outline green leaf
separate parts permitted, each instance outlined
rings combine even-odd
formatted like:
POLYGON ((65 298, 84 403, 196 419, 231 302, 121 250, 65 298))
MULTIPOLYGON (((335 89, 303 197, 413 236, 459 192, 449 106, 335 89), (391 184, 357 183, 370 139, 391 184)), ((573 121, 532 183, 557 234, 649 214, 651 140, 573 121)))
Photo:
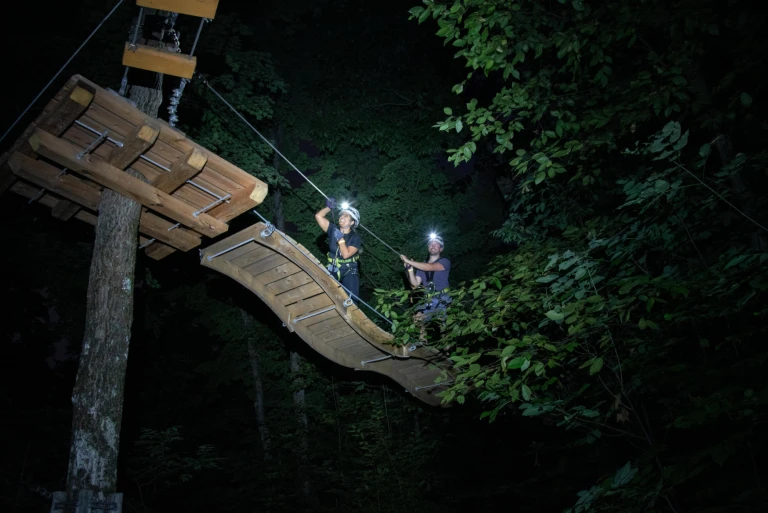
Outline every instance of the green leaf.
POLYGON ((444 109, 444 113, 447 115, 452 115, 452 109, 449 107, 445 107, 444 109))
POLYGON ((744 107, 748 107, 751 106, 752 102, 752 98, 748 93, 744 92, 742 92, 740 96, 741 103, 744 107))
POLYGON ((589 369, 590 376, 595 374, 601 370, 603 366, 603 358, 598 358, 593 361, 589 369))
POLYGON ((526 385, 524 384, 521 389, 522 395, 524 400, 529 401, 531 398, 531 392, 530 388, 526 385))
POLYGON ((541 283, 548 283, 558 278, 559 276, 555 274, 551 274, 546 276, 538 278, 534 281, 541 283))
POLYGON ((463 124, 461 120, 462 119, 457 119, 456 124, 456 133, 461 132, 462 128, 463 128, 463 124))
POLYGON ((553 311, 555 310, 551 310, 545 313, 545 314, 550 320, 557 321, 562 321, 565 317, 563 313, 557 312, 553 311))

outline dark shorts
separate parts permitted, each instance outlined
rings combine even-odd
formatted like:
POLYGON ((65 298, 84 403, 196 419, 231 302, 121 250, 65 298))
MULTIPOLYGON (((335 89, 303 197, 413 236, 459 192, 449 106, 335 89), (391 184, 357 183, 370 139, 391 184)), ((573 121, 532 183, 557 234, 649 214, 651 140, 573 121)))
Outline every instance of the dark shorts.
POLYGON ((416 309, 417 312, 422 312, 424 321, 430 321, 436 316, 441 319, 445 317, 447 306, 452 303, 452 298, 447 294, 438 294, 423 301, 416 309))

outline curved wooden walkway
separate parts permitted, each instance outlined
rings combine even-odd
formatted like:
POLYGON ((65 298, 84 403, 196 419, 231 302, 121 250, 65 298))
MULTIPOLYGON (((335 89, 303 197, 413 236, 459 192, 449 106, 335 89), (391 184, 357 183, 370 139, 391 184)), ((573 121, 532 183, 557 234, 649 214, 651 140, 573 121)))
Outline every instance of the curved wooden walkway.
POLYGON ((439 406, 441 401, 437 394, 445 387, 434 382, 442 371, 450 369, 450 362, 438 352, 430 348, 416 348, 412 351, 392 345, 393 336, 368 319, 360 309, 349 301, 347 292, 320 266, 318 261, 308 250, 285 235, 260 222, 201 251, 201 263, 232 278, 253 292, 279 316, 285 327, 299 335, 306 343, 326 358, 346 367, 375 372, 389 376, 417 398, 428 404, 439 406))

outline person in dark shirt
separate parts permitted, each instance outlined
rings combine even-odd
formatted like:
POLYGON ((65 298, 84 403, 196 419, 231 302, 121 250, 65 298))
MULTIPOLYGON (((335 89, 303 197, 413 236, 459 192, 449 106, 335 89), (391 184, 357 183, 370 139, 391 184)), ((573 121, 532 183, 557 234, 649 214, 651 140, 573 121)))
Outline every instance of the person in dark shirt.
MULTIPOLYGON (((444 240, 439 236, 431 233, 428 243, 429 259, 425 262, 417 262, 401 254, 401 259, 404 263, 410 285, 414 289, 423 286, 425 294, 425 300, 416 308, 417 312, 413 318, 420 324, 430 320, 436 315, 444 317, 446 308, 452 300, 448 294, 449 288, 449 276, 451 265, 450 260, 441 256, 444 246, 444 240)), ((424 330, 422 326, 421 334, 422 342, 424 338, 424 330)))
POLYGON ((362 239, 354 228, 360 224, 360 215, 358 210, 345 204, 341 207, 337 226, 332 223, 325 217, 336 205, 334 198, 327 198, 325 207, 315 214, 315 219, 318 224, 328 236, 329 243, 328 262, 328 270, 353 296, 355 303, 359 293, 359 278, 358 269, 359 251, 362 245, 362 239))

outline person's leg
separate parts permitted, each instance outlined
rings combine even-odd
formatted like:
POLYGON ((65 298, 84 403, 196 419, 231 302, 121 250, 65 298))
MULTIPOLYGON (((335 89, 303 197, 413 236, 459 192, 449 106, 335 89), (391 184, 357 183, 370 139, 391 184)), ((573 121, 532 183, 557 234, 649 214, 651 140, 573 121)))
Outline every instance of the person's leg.
POLYGON ((341 282, 344 287, 354 295, 353 302, 357 305, 357 297, 359 297, 359 276, 357 273, 357 269, 352 269, 348 270, 344 269, 342 272, 343 276, 341 282), (347 270, 346 274, 343 273, 347 270))

